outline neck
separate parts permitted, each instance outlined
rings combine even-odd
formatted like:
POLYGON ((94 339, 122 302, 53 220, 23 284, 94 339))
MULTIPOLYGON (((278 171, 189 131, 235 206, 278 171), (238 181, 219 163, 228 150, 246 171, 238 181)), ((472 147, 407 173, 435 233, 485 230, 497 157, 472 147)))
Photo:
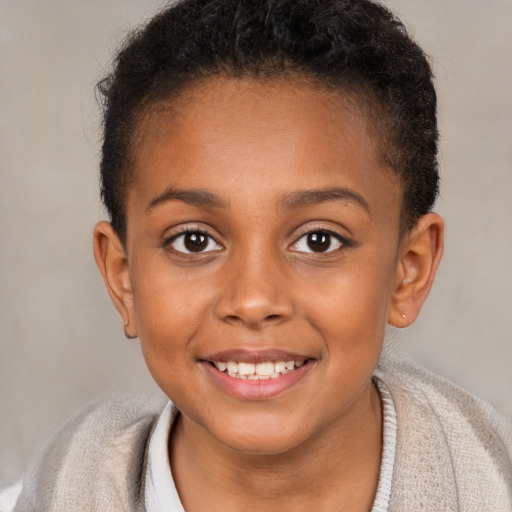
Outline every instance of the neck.
POLYGON ((257 455, 236 452, 219 442, 204 429, 183 416, 178 419, 171 440, 171 462, 174 480, 185 509, 190 512, 256 510, 279 511, 290 509, 297 511, 317 509, 321 510, 354 511, 371 509, 378 482, 382 445, 382 418, 380 397, 374 386, 370 384, 345 414, 319 432, 312 438, 285 453, 266 455, 257 455))

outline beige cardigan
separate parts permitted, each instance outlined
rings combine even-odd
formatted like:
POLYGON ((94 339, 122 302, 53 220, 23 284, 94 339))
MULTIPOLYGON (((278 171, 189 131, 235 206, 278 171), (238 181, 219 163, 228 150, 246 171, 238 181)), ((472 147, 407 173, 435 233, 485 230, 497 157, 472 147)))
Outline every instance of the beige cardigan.
MULTIPOLYGON (((453 511, 476 512, 512 512, 512 422, 501 416, 490 406, 410 361, 393 357, 383 359, 375 373, 386 385, 392 394, 397 414, 397 443, 389 512, 442 512, 453 511)), ((119 397, 88 407, 62 428, 40 453, 23 479, 23 489, 14 512, 127 511, 143 511, 146 453, 150 434, 167 400, 160 393, 152 395, 119 397)))

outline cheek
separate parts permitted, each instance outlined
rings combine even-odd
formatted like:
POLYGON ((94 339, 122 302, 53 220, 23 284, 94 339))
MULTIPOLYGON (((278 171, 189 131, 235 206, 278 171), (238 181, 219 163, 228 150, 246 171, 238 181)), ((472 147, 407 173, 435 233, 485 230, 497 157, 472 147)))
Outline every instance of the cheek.
POLYGON ((376 345, 381 345, 392 301, 395 262, 391 258, 386 261, 371 254, 367 257, 363 257, 341 269, 337 269, 330 275, 318 281, 315 287, 308 287, 311 291, 301 302, 307 305, 306 313, 312 324, 324 333, 325 337, 346 351, 370 349, 376 345))
POLYGON ((132 266, 131 274, 135 298, 135 308, 140 336, 146 332, 156 334, 160 331, 175 332, 181 337, 186 336, 186 330, 193 332, 195 325, 199 320, 205 309, 211 300, 212 290, 209 277, 203 273, 173 265, 161 250, 156 250, 147 255, 138 255, 132 260, 137 263, 132 266))
POLYGON ((184 279, 184 273, 169 270, 169 265, 153 263, 145 266, 146 271, 142 273, 134 272, 132 277, 135 294, 135 311, 140 342, 147 365, 155 380, 160 383, 159 375, 164 375, 167 380, 182 370, 187 370, 193 363, 188 356, 193 349, 194 337, 211 308, 212 298, 212 290, 202 279, 193 281, 184 279))

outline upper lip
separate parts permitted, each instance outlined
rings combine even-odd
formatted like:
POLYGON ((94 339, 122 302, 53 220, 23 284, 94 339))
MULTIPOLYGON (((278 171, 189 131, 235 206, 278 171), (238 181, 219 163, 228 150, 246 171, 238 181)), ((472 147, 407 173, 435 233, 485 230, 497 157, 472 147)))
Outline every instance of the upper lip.
POLYGON ((233 349, 219 352, 199 358, 204 361, 217 362, 226 362, 231 361, 256 364, 269 361, 303 361, 307 359, 311 359, 311 357, 296 353, 277 349, 250 350, 244 349, 233 349))

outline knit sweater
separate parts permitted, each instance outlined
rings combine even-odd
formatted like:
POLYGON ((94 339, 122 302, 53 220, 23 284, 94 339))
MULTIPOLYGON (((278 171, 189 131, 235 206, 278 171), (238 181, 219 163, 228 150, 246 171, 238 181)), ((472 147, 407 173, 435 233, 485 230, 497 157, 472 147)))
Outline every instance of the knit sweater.
MULTIPOLYGON (((407 360, 394 358, 382 359, 375 373, 385 384, 393 397, 397 418, 397 440, 389 512, 425 511, 512 512, 512 422, 501 416, 490 406, 443 379, 407 360)), ((167 400, 163 395, 118 397, 88 407, 63 427, 39 454, 23 478, 23 488, 14 512, 125 511, 143 511, 147 449, 152 430, 167 400)))

